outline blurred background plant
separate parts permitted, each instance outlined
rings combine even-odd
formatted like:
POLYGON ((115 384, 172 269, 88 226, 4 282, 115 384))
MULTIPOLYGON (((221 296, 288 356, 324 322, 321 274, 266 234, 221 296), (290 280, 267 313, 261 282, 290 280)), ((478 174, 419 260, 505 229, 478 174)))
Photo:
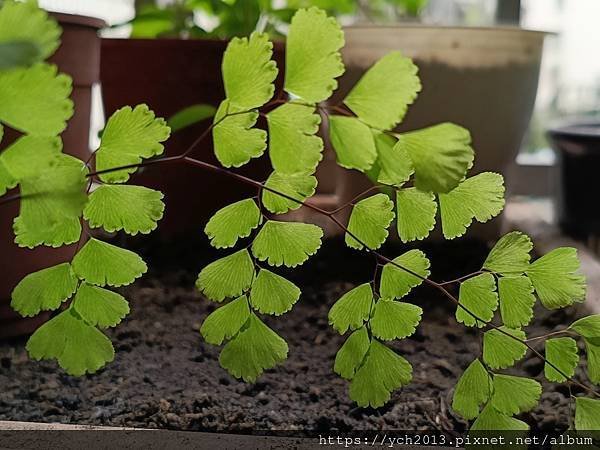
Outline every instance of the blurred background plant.
POLYGON ((396 22, 402 20, 417 20, 427 4, 429 0, 284 0, 280 1, 262 0, 177 0, 170 1, 157 0, 135 0, 135 17, 126 23, 131 26, 131 38, 153 38, 168 37, 191 38, 213 38, 226 39, 237 36, 245 36, 257 29, 268 32, 275 37, 284 34, 291 18, 297 9, 316 6, 341 19, 375 22, 396 22))
POLYGON ((521 164, 550 166, 554 164, 554 155, 546 139, 545 131, 556 118, 577 115, 593 119, 600 116, 600 58, 593 57, 600 39, 600 29, 596 23, 600 13, 600 1, 596 0, 324 0, 97 0, 85 2, 78 0, 39 0, 41 6, 49 10, 101 17, 113 26, 102 34, 113 37, 177 37, 226 38, 237 35, 245 35, 258 28, 274 34, 285 34, 286 25, 295 8, 316 5, 337 16, 344 25, 367 21, 388 23, 414 21, 429 25, 479 26, 512 25, 552 32, 546 40, 535 109, 519 160, 521 164))

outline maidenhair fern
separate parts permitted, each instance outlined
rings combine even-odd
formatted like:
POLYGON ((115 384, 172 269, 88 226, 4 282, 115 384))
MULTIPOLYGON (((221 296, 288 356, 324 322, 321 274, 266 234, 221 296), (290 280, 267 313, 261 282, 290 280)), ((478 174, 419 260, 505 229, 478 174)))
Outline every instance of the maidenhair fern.
POLYGON ((542 390, 539 381, 504 373, 531 352, 544 361, 547 381, 570 383, 593 397, 575 397, 575 429, 599 429, 599 395, 584 382, 574 378, 579 361, 578 338, 586 347, 588 381, 600 384, 600 315, 586 317, 548 335, 528 338, 524 329, 532 320, 536 300, 549 309, 563 308, 585 299, 585 284, 575 250, 561 247, 531 262, 532 241, 519 231, 501 237, 477 272, 444 284, 430 279, 430 259, 418 248, 388 257, 377 251, 395 230, 403 243, 425 239, 438 223, 447 240, 462 236, 473 221, 485 222, 500 214, 504 205, 503 176, 489 172, 470 174, 474 158, 469 131, 449 122, 406 133, 394 132, 421 89, 416 65, 396 51, 384 56, 362 77, 338 106, 322 103, 331 96, 344 69, 340 51, 345 39, 338 23, 317 8, 298 10, 289 27, 283 92, 275 93, 274 81, 278 72, 267 35, 257 33, 230 41, 223 58, 222 72, 226 95, 216 111, 212 125, 198 140, 210 135, 221 167, 193 158, 194 145, 178 156, 160 157, 170 128, 144 105, 119 109, 108 121, 99 147, 87 163, 63 154, 59 135, 72 113, 70 78, 43 62, 58 46, 58 26, 31 2, 4 1, 0 15, 0 122, 23 132, 23 136, 0 153, 0 195, 17 186, 22 206, 14 224, 15 241, 22 247, 77 245, 71 260, 26 276, 13 290, 12 307, 25 317, 44 311, 61 311, 34 333, 26 346, 33 359, 55 359, 68 374, 94 373, 114 358, 114 350, 103 330, 117 325, 130 311, 125 297, 110 288, 130 284, 148 270, 140 256, 89 235, 92 228, 129 234, 148 233, 155 229, 164 209, 161 193, 144 187, 124 184, 140 166, 176 162, 215 171, 255 187, 257 194, 217 210, 204 229, 212 247, 223 249, 223 256, 202 269, 195 284, 205 297, 221 305, 204 320, 199 332, 208 343, 223 346, 218 360, 231 375, 249 382, 286 360, 289 348, 283 337, 264 323, 264 316, 288 314, 301 297, 301 289, 278 273, 278 267, 303 265, 321 247, 323 232, 317 225, 289 221, 283 214, 305 205, 343 229, 347 246, 376 256, 375 275, 342 295, 329 311, 329 322, 336 331, 347 336, 333 363, 333 370, 349 382, 349 396, 360 406, 380 407, 390 400, 394 391, 412 382, 411 362, 390 347, 390 342, 415 334, 424 310, 410 301, 412 291, 422 285, 438 290, 456 305, 455 320, 481 333, 482 348, 457 381, 451 407, 466 419, 474 421, 471 429, 528 429, 516 416, 537 407, 542 390), (326 211, 309 203, 317 184, 315 173, 325 147, 319 132, 322 121, 327 122, 328 137, 340 166, 366 173, 382 192, 371 189, 334 211, 326 211), (259 157, 270 159, 273 170, 264 184, 231 171, 259 157), (337 214, 351 206, 349 221, 344 225, 337 214), (445 287, 448 283, 460 285, 457 298, 445 287), (266 118, 267 130, 257 127, 259 116, 266 118), (535 346, 545 341, 545 356, 535 346))

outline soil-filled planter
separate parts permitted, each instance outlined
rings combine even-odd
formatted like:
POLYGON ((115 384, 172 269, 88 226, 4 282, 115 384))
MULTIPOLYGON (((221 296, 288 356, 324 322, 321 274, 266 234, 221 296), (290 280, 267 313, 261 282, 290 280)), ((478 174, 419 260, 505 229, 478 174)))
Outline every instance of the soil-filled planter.
MULTIPOLYGON (((289 359, 280 366, 265 373, 252 385, 235 379, 218 365, 219 349, 204 342, 198 331, 200 324, 218 305, 201 297, 193 286, 199 268, 212 259, 215 252, 193 243, 145 254, 152 272, 125 292, 132 305, 132 314, 118 328, 106 330, 116 349, 116 359, 97 374, 79 378, 66 376, 53 361, 36 362, 28 359, 23 342, 0 345, 0 420, 15 420, 249 433, 255 430, 287 430, 346 431, 372 429, 465 431, 466 423, 451 411, 452 388, 463 371, 480 351, 480 339, 476 330, 457 323, 454 317, 455 306, 428 286, 417 287, 407 300, 424 308, 423 320, 413 337, 389 344, 413 364, 413 382, 400 390, 393 392, 390 402, 380 409, 359 408, 348 398, 348 383, 333 372, 335 354, 345 340, 328 325, 327 312, 341 294, 372 276, 371 258, 348 249, 341 240, 327 242, 309 263, 287 274, 303 291, 303 297, 285 317, 263 316, 267 324, 289 343, 289 359)), ((486 245, 463 241, 444 244, 426 245, 423 249, 434 261, 432 279, 447 280, 479 268, 488 251, 486 245)), ((530 423, 534 430, 554 431, 568 428, 569 392, 565 386, 546 383, 539 408, 519 417, 530 423)), ((544 334, 572 320, 573 311, 540 312, 535 323, 527 328, 531 336, 544 334)), ((537 378, 543 371, 543 363, 532 357, 517 366, 517 373, 537 378)), ((401 246, 391 246, 384 249, 386 254, 398 254, 401 246)))
POLYGON ((587 121, 571 121, 572 122, 557 126, 549 130, 548 135, 553 146, 559 156, 560 178, 557 195, 558 217, 561 227, 566 231, 585 238, 591 235, 598 236, 600 232, 600 210, 590 205, 590 199, 595 199, 600 193, 600 189, 593 181, 600 170, 600 123, 587 121))
MULTIPOLYGON (((217 106, 225 97, 221 74, 221 60, 227 45, 226 41, 208 40, 151 39, 102 39, 101 73, 102 95, 106 117, 123 106, 145 103, 160 117, 166 118, 186 107, 199 103, 217 106)), ((212 214, 222 206, 248 195, 255 195, 256 191, 223 177, 179 164, 148 167, 134 176, 131 183, 145 185, 162 191, 165 195, 166 210, 157 233, 163 237, 188 232, 199 232, 212 214)), ((186 150, 210 124, 210 119, 174 133, 165 144, 165 155, 177 155, 186 150)), ((266 179, 269 173, 268 160, 264 157, 259 160, 253 160, 239 172, 257 179, 266 179)), ((212 140, 209 135, 198 146, 192 156, 218 164, 213 153, 212 140)), ((279 74, 276 84, 277 90, 282 86, 284 53, 282 45, 274 44, 274 58, 279 69, 279 74)))
MULTIPOLYGON (((67 128, 62 135, 64 151, 81 159, 85 160, 89 154, 90 115, 91 107, 91 94, 92 84, 99 81, 100 40, 97 33, 104 25, 103 21, 88 17, 64 14, 52 14, 63 29, 60 46, 49 62, 57 65, 60 72, 68 73, 73 79, 73 89, 71 97, 74 103, 74 114, 67 124, 67 128)), ((0 337, 13 336, 32 332, 46 318, 43 314, 35 318, 23 319, 10 309, 10 294, 15 285, 27 274, 58 263, 71 258, 74 250, 73 246, 68 246, 57 249, 39 248, 32 250, 20 248, 12 241, 14 237, 12 227, 13 220, 18 214, 18 203, 4 204, 0 209, 0 253, 2 260, 2 277, 0 283, 0 337)), ((2 143, 2 148, 18 137, 18 132, 8 132, 2 143)), ((15 194, 16 190, 7 194, 15 194)))
MULTIPOLYGON (((342 100, 366 70, 380 58, 391 51, 399 51, 404 55, 412 58, 419 69, 422 90, 400 126, 399 131, 413 130, 444 122, 453 122, 470 130, 476 155, 472 175, 485 170, 505 174, 516 156, 529 122, 536 94, 544 38, 545 34, 516 28, 469 28, 404 25, 400 26, 363 26, 349 27, 344 30, 346 43, 342 51, 346 72, 340 81, 340 87, 332 102, 342 100)), ((339 181, 343 186, 343 199, 350 199, 369 185, 365 177, 355 172, 346 172, 344 179, 339 181)), ((496 233, 495 220, 488 227, 490 236, 496 233)), ((506 185, 510 191, 510 179, 506 185)))

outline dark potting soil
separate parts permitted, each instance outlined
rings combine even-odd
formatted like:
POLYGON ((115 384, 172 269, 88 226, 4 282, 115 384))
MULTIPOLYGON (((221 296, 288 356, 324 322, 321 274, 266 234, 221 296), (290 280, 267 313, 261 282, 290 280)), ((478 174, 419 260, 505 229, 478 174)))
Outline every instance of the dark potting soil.
MULTIPOLYGON (((340 241, 330 241, 301 268, 286 274, 303 289, 303 297, 290 313, 278 318, 265 317, 266 323, 288 341, 290 357, 283 365, 268 371, 254 384, 246 384, 231 377, 218 363, 219 349, 204 342, 198 332, 202 320, 215 309, 215 304, 203 298, 193 287, 198 270, 216 256, 215 252, 194 244, 183 247, 170 247, 166 255, 163 247, 142 248, 151 268, 150 273, 135 284, 123 290, 131 305, 131 315, 118 327, 107 331, 116 348, 115 360, 98 373, 77 378, 66 375, 53 361, 34 362, 27 357, 24 340, 0 343, 0 420, 51 422, 191 430, 249 432, 255 430, 340 430, 389 429, 463 431, 467 424, 450 409, 452 389, 461 373, 480 351, 478 332, 455 323, 453 306, 433 289, 421 285, 406 300, 424 307, 424 316, 416 334, 410 338, 389 344, 413 364, 413 383, 392 394, 391 402, 379 409, 359 408, 348 398, 348 384, 332 371, 334 357, 344 340, 328 325, 327 314, 331 305, 342 293, 372 276, 373 257, 348 250, 340 241)), ((489 250, 481 243, 459 242, 421 246, 432 260, 433 280, 447 280, 478 270, 489 250)), ((534 411, 521 417, 534 428, 546 431, 567 429, 569 413, 567 388, 545 383, 541 403, 534 411)), ((527 328, 530 336, 542 334, 570 321, 574 313, 556 312, 550 313, 540 310, 535 324, 527 328)), ((529 354, 516 372, 542 380, 543 364, 529 354)), ((392 245, 384 249, 385 255, 396 256, 407 249, 392 245)))

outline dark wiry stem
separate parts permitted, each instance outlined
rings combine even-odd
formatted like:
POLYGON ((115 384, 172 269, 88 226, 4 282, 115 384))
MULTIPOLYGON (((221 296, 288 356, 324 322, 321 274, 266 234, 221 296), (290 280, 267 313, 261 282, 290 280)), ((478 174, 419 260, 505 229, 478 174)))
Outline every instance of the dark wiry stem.
POLYGON ((439 283, 439 284, 443 286, 451 284, 453 284, 461 282, 465 280, 481 274, 485 272, 483 270, 479 270, 479 271, 474 272, 460 277, 455 279, 439 283))
MULTIPOLYGON (((555 365, 549 361, 526 341, 515 336, 496 325, 482 319, 459 302, 460 301, 444 287, 444 283, 438 283, 417 273, 410 269, 399 264, 382 254, 372 249, 345 226, 335 215, 338 210, 328 211, 313 205, 308 201, 300 200, 271 188, 260 182, 234 172, 228 169, 195 159, 188 156, 192 151, 209 133, 216 125, 230 115, 248 113, 248 110, 229 114, 216 121, 206 130, 200 136, 186 151, 179 155, 146 160, 139 163, 126 165, 89 173, 87 176, 90 177, 131 168, 137 168, 159 164, 176 162, 183 163, 202 168, 206 170, 224 175, 260 189, 266 190, 310 209, 325 216, 339 227, 345 233, 351 237, 379 260, 386 264, 390 264, 407 273, 416 277, 437 290, 476 320, 512 339, 524 345, 535 355, 563 376, 567 380, 596 396, 600 396, 591 388, 567 375, 555 365)), ((268 105, 277 104, 280 100, 275 100, 268 105)))

